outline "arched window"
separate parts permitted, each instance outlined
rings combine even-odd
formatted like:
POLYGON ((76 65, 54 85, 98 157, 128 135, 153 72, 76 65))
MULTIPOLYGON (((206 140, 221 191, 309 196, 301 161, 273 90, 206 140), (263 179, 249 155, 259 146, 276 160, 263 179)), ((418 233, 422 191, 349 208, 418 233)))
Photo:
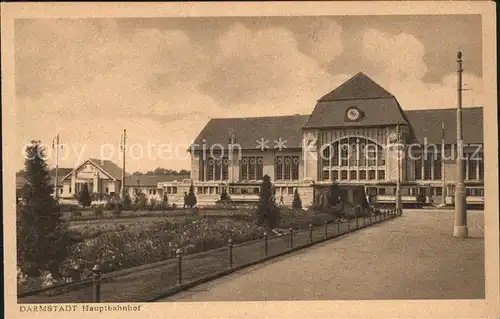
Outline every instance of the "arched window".
POLYGON ((323 180, 385 180, 385 151, 382 146, 369 139, 361 137, 347 137, 336 141, 334 143, 325 145, 322 149, 322 157, 321 161, 323 169, 322 176, 323 180))

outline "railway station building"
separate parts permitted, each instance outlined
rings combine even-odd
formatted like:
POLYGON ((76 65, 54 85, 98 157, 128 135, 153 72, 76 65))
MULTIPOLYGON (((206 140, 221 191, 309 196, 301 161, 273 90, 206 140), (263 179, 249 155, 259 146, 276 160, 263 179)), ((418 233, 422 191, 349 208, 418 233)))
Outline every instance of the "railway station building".
MULTIPOLYGON (((329 185, 336 183, 340 185, 363 185, 370 200, 380 203, 395 203, 396 180, 400 177, 403 206, 421 201, 428 205, 443 203, 453 206, 456 169, 456 109, 450 104, 441 109, 423 109, 421 105, 414 105, 412 110, 405 110, 393 95, 363 73, 359 73, 318 100, 311 114, 265 117, 211 119, 197 136, 191 148, 191 178, 182 181, 161 183, 157 186, 162 189, 179 189, 176 201, 182 201, 182 195, 193 182, 199 205, 212 205, 219 199, 222 189, 226 188, 233 201, 250 202, 257 201, 260 186, 264 175, 268 175, 273 183, 276 199, 285 205, 291 205, 296 188, 300 195, 303 205, 307 207, 320 200, 329 185)), ((483 116, 482 107, 468 107, 463 109, 464 169, 468 204, 480 204, 484 201, 483 126, 483 116)))

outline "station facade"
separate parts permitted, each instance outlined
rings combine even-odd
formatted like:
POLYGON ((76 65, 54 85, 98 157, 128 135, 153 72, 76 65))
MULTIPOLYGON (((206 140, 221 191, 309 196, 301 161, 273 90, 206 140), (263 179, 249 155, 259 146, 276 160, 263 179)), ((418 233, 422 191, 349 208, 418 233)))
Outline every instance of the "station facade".
MULTIPOLYGON (((430 205, 440 203, 453 204, 456 169, 456 108, 404 110, 395 97, 363 73, 359 73, 318 100, 312 114, 268 117, 211 119, 196 138, 191 148, 191 178, 183 181, 159 183, 158 187, 165 191, 175 189, 174 201, 182 201, 182 195, 193 182, 199 205, 212 205, 219 199, 222 189, 226 188, 233 201, 256 201, 263 176, 268 174, 273 184, 277 201, 284 205, 291 205, 295 189, 299 192, 303 205, 308 207, 319 200, 328 185, 335 183, 342 185, 363 185, 370 200, 389 203, 395 201, 395 188, 399 172, 403 204, 411 204, 418 200, 430 205)), ((482 107, 463 108, 463 121, 465 176, 468 203, 479 204, 484 201, 483 128, 483 118, 482 107)))

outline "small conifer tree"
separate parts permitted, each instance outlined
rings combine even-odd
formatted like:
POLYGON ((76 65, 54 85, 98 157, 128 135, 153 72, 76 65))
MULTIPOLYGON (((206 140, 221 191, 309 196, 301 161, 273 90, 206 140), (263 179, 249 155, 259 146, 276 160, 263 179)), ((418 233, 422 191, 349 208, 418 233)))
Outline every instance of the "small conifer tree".
POLYGON ((89 207, 91 204, 91 198, 87 184, 83 184, 82 189, 79 194, 78 197, 78 203, 84 207, 89 207))
POLYGON ((31 277, 36 277, 43 271, 49 271, 55 277, 59 277, 59 265, 69 256, 73 244, 75 244, 67 225, 61 218, 62 213, 58 204, 52 194, 54 188, 50 184, 49 172, 45 160, 44 150, 38 141, 34 141, 26 148, 25 175, 26 182, 22 189, 22 199, 18 207, 16 216, 17 248, 17 264, 23 273, 31 277))
POLYGON ((191 184, 189 188, 189 192, 188 192, 186 200, 186 204, 189 208, 193 208, 197 203, 197 199, 195 194, 194 193, 194 187, 192 183, 191 184))
POLYGON ((294 196, 293 200, 292 207, 294 210, 301 210, 302 208, 302 202, 299 194, 297 188, 296 188, 294 192, 294 196))
POLYGON ((269 176, 266 174, 263 178, 261 189, 259 195, 259 200, 257 209, 258 219, 258 224, 266 223, 269 227, 274 228, 278 225, 280 217, 280 212, 279 208, 276 204, 271 181, 269 176))

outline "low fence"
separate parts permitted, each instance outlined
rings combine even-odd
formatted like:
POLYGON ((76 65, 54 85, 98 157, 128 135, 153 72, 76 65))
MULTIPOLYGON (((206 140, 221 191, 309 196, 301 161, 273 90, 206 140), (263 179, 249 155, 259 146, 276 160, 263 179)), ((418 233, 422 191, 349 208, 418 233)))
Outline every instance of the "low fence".
POLYGON ((230 239, 227 246, 200 253, 183 256, 182 251, 177 249, 175 258, 156 263, 107 274, 101 274, 99 264, 94 265, 92 279, 41 289, 37 291, 19 295, 17 303, 51 303, 120 302, 149 302, 159 300, 207 281, 223 276, 240 269, 334 238, 350 233, 401 215, 397 210, 387 210, 375 215, 363 217, 357 217, 344 222, 327 222, 323 225, 317 226, 309 225, 309 229, 297 231, 291 228, 284 234, 271 236, 265 232, 260 239, 236 245, 230 239))

